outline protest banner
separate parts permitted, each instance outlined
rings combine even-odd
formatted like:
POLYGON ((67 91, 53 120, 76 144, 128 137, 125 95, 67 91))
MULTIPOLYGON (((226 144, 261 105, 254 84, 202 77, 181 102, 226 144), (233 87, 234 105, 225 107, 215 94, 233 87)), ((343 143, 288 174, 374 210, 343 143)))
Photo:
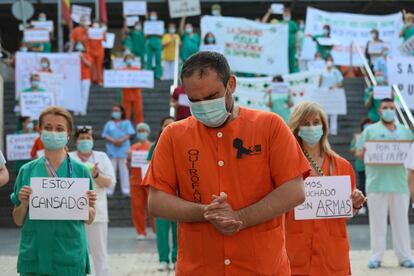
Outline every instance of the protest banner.
POLYGON ((47 107, 55 104, 55 98, 53 93, 40 92, 25 92, 20 95, 20 111, 22 116, 26 116, 30 117, 35 120, 37 120, 43 110, 47 107))
POLYGON ((186 17, 201 15, 200 0, 168 0, 170 17, 173 18, 186 17))
POLYGON ((63 84, 64 86, 64 78, 63 74, 59 74, 44 72, 39 72, 38 74, 40 78, 40 87, 44 89, 48 92, 53 94, 55 99, 55 102, 61 102, 65 99, 63 99, 64 89, 63 84))
POLYGON ((272 92, 272 94, 276 95, 280 95, 287 96, 289 92, 289 87, 287 83, 281 82, 273 82, 271 86, 272 92))
POLYGON ((365 152, 364 155, 364 159, 365 165, 402 165, 407 157, 412 141, 403 141, 366 141, 364 145, 365 152))
POLYGON ((353 209, 351 197, 351 179, 349 175, 344 176, 333 176, 309 177, 304 180, 305 192, 305 202, 294 208, 295 220, 324 219, 348 218, 353 216, 353 209))
POLYGON ((200 50, 198 51, 216 52, 222 54, 224 54, 224 48, 220 45, 204 45, 204 44, 200 46, 200 50))
POLYGON ((313 70, 321 71, 325 69, 326 67, 326 62, 323 60, 311 60, 307 62, 308 70, 309 71, 315 71, 313 70))
POLYGON ((105 36, 105 40, 102 41, 102 44, 104 48, 111 49, 113 48, 115 41, 115 34, 113 33, 106 33, 105 36))
POLYGON ((401 56, 399 57, 394 57, 387 60, 388 76, 388 83, 392 85, 396 84, 398 87, 406 103, 410 109, 414 109, 414 57, 405 57, 401 56))
POLYGON ((105 32, 103 28, 88 28, 88 38, 94 40, 100 40, 104 38, 104 34, 105 32))
POLYGON ((80 53, 36 53, 18 52, 16 55, 16 68, 15 72, 16 88, 16 98, 18 101, 20 93, 26 88, 30 86, 30 76, 32 73, 41 71, 41 66, 40 61, 42 57, 49 58, 50 63, 53 74, 60 74, 64 76, 63 90, 63 94, 55 103, 71 111, 78 112, 82 112, 81 108, 82 104, 81 99, 81 84, 80 61, 80 53))
POLYGON ((315 55, 317 51, 316 43, 315 43, 311 37, 309 37, 305 36, 303 39, 302 49, 301 50, 299 59, 301 60, 312 61, 315 59, 315 55))
POLYGON ((368 53, 371 54, 378 54, 376 55, 382 54, 382 53, 387 47, 387 45, 385 43, 381 42, 369 42, 368 45, 368 53))
POLYGON ((80 18, 83 16, 87 18, 87 24, 89 24, 91 23, 91 19, 92 9, 88 7, 84 6, 76 5, 72 5, 71 8, 71 17, 74 22, 79 23, 80 23, 80 18))
POLYGON ((128 15, 146 15, 147 13, 147 5, 146 1, 124 1, 123 4, 123 15, 127 16, 128 15))
POLYGON ((154 71, 144 70, 104 70, 104 87, 107 88, 154 88, 154 71))
MULTIPOLYGON (((116 57, 112 59, 112 66, 114 70, 124 69, 126 66, 125 61, 124 63, 124 58, 120 57, 116 57)), ((140 59, 139 57, 136 57, 133 59, 132 66, 135 67, 141 68, 141 64, 140 59)))
POLYGON ((254 109, 269 111, 270 109, 268 105, 269 101, 269 93, 271 89, 272 82, 272 78, 268 77, 263 78, 237 78, 237 87, 234 98, 235 98, 235 102, 242 106, 254 109))
POLYGON ((31 24, 35 29, 44 29, 50 31, 48 32, 53 32, 54 28, 53 21, 31 21, 30 25, 31 24))
POLYGON ((202 38, 209 32, 213 33, 216 39, 216 45, 222 46, 226 57, 233 71, 238 72, 271 75, 285 74, 289 72, 288 65, 288 29, 286 24, 265 24, 243 18, 215 16, 203 16, 201 22, 202 38))
POLYGON ((49 31, 44 29, 27 29, 25 30, 24 31, 24 38, 23 38, 25 42, 47 42, 50 40, 49 31))
POLYGON ((385 98, 392 98, 392 90, 391 86, 375 86, 373 89, 373 98, 379 100, 381 100, 385 98))
POLYGON ((144 34, 147 35, 153 35, 162 36, 164 33, 164 21, 159 21, 145 21, 144 24, 144 34))
POLYGON ((339 44, 340 43, 336 40, 332 38, 331 38, 319 37, 321 38, 317 38, 318 43, 322 46, 334 46, 339 44))
POLYGON ((312 100, 312 91, 318 88, 321 74, 319 71, 306 71, 304 72, 296 73, 284 75, 283 78, 286 83, 288 83, 294 103, 297 104, 306 100, 312 100))
POLYGON ((133 168, 137 168, 141 167, 142 164, 148 164, 147 158, 148 154, 148 151, 143 151, 137 150, 139 151, 132 151, 131 156, 131 167, 133 168))
POLYGON ((324 110, 328 115, 347 115, 347 106, 345 90, 341 88, 330 89, 328 88, 319 88, 317 89, 313 89, 311 93, 311 100, 316 102, 320 104, 324 110))
MULTIPOLYGON (((386 15, 370 15, 322 11, 314 8, 307 7, 305 34, 317 35, 322 34, 324 25, 329 25, 331 28, 331 37, 339 43, 332 48, 332 53, 335 64, 349 66, 351 62, 350 50, 353 42, 356 40, 364 53, 367 42, 371 39, 370 33, 373 28, 379 30, 379 37, 390 46, 390 55, 398 53, 399 41, 399 32, 403 25, 402 13, 398 13, 386 15)), ((362 65, 362 61, 357 52, 355 46, 352 50, 352 62, 353 66, 358 65, 362 65)), ((310 49, 303 47, 303 55, 310 49)), ((313 56, 308 51, 307 56, 313 56)))
POLYGON ((139 16, 127 16, 126 18, 127 26, 130 27, 135 26, 136 23, 139 22, 139 16))
POLYGON ((32 189, 32 193, 29 200, 29 218, 32 220, 89 220, 89 201, 87 195, 87 191, 89 190, 90 182, 90 178, 70 178, 34 177, 30 179, 30 186, 32 189))
POLYGON ((38 133, 30 133, 28 134, 9 134, 6 136, 7 158, 8 161, 23 160, 31 160, 31 150, 34 143, 34 140, 38 137, 38 133))
POLYGON ((399 49, 401 54, 404 56, 409 56, 409 57, 413 56, 414 52, 414 36, 411 36, 410 38, 401 45, 399 49))
POLYGON ((275 3, 271 5, 272 14, 283 14, 284 9, 284 5, 283 4, 275 3))

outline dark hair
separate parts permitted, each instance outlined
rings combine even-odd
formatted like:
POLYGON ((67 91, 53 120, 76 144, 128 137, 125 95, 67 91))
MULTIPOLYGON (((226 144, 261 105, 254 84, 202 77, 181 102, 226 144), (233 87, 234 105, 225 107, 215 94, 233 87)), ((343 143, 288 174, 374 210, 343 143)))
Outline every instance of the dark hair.
POLYGON ((225 57, 221 54, 214 52, 202 51, 204 52, 199 52, 193 55, 189 58, 185 62, 182 68, 181 74, 181 78, 182 84, 184 79, 193 76, 194 73, 198 73, 199 77, 202 78, 206 74, 209 69, 215 71, 218 75, 225 87, 230 78, 231 74, 230 67, 225 57))
POLYGON ((166 116, 161 119, 160 126, 162 126, 165 122, 167 120, 171 119, 175 121, 175 118, 171 116, 166 116))
POLYGON ((372 28, 371 33, 374 33, 378 39, 379 35, 379 31, 377 29, 373 29, 372 28))
POLYGON ((388 102, 394 103, 394 100, 390 98, 385 98, 381 100, 381 104, 384 103, 390 103, 388 102))
POLYGON ((89 132, 92 136, 92 139, 95 139, 93 129, 90 129, 82 128, 80 129, 76 129, 74 136, 76 140, 78 139, 80 135, 85 134, 89 134, 89 132))
POLYGON ((370 118, 366 117, 367 118, 362 119, 360 123, 360 130, 363 131, 365 125, 370 124, 374 123, 373 122, 370 118))
POLYGON ((328 31, 328 35, 329 37, 331 33, 331 29, 330 25, 325 25, 324 24, 323 29, 327 29, 328 31))
POLYGON ((276 75, 273 79, 272 81, 275 82, 284 82, 284 80, 282 76, 280 75, 276 75))
POLYGON ((327 54, 325 60, 331 59, 333 61, 334 60, 332 55, 331 54, 327 54))
POLYGON ((114 107, 118 107, 121 111, 121 119, 124 120, 126 119, 126 115, 124 107, 120 104, 113 104, 112 108, 114 107))
POLYGON ((29 116, 19 116, 19 122, 21 123, 23 123, 27 120, 32 118, 29 116))
POLYGON ((206 45, 210 44, 207 39, 207 38, 211 36, 211 38, 212 36, 215 42, 215 37, 213 33, 212 32, 208 32, 204 37, 204 44, 206 45))

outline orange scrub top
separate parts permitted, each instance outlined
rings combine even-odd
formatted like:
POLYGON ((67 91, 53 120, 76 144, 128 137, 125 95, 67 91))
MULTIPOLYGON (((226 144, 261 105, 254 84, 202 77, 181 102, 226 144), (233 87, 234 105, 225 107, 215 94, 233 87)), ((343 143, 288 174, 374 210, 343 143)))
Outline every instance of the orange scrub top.
MULTIPOLYGON (((123 88, 122 90, 122 94, 123 100, 128 101, 137 101, 137 97, 141 97, 141 88, 123 88)), ((140 70, 140 68, 135 66, 131 66, 133 67, 127 67, 120 69, 123 70, 140 70)))
POLYGON ((38 158, 37 154, 39 150, 44 150, 44 147, 40 137, 39 135, 35 140, 31 150, 31 155, 32 159, 38 158))
MULTIPOLYGON (((268 112, 253 110, 241 107, 239 116, 220 129, 207 128, 196 120, 193 116, 170 125, 163 131, 155 149, 151 164, 143 184, 173 195, 177 195, 184 200, 204 204, 211 204, 213 194, 217 195, 221 192, 227 193, 229 203, 235 211, 252 205, 286 182, 295 178, 308 176, 310 167, 291 131, 279 116, 268 112), (232 146, 236 138, 242 139, 243 147, 251 152, 237 159, 237 149, 232 146)), ((243 230, 231 236, 225 236, 218 232, 210 222, 194 223, 179 223, 178 232, 178 250, 177 275, 278 275, 283 276, 290 275, 290 268, 285 246, 283 215, 263 223, 243 230)))
MULTIPOLYGON (((286 247, 290 262, 293 275, 322 276, 346 276, 351 275, 349 252, 349 242, 346 227, 347 219, 343 218, 333 219, 306 220, 296 221, 294 218, 294 209, 286 214, 286 247)), ((356 187, 356 183, 355 174, 351 164, 340 156, 333 156, 329 158, 325 154, 322 170, 326 176, 330 175, 330 160, 332 163, 332 175, 336 176, 345 175, 349 175, 351 178, 352 192, 356 187)), ((313 170, 312 175, 318 175, 313 170)))
MULTIPOLYGON (((129 151, 131 152, 134 151, 145 151, 149 152, 150 149, 152 145, 152 143, 148 141, 143 144, 139 142, 131 146, 129 151)), ((131 182, 131 185, 141 185, 142 179, 142 175, 141 168, 133 168, 131 167, 130 173, 131 179, 138 180, 140 180, 139 181, 135 183, 131 182)))
POLYGON ((76 27, 75 27, 70 35, 70 40, 76 43, 77 42, 82 42, 85 47, 86 50, 89 51, 89 44, 88 31, 87 29, 80 26, 76 27))

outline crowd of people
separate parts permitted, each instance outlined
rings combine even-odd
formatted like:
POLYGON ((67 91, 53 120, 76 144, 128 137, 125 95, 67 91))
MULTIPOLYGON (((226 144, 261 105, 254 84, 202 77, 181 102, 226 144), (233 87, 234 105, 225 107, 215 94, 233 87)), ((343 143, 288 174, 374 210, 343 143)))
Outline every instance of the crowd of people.
MULTIPOLYGON (((151 127, 145 122, 141 88, 122 88, 122 100, 111 107, 110 118, 104 126, 74 125, 72 114, 63 108, 55 106, 47 107, 38 118, 19 116, 18 134, 39 133, 31 150, 32 160, 19 160, 15 165, 18 174, 11 197, 14 223, 22 227, 17 268, 20 275, 84 275, 90 273, 89 252, 92 257, 97 276, 109 275, 107 247, 108 225, 108 202, 114 195, 118 178, 122 196, 130 200, 132 221, 138 242, 147 239, 147 219, 156 235, 160 271, 176 270, 177 275, 220 275, 224 274, 285 275, 351 275, 350 250, 345 218, 297 220, 294 209, 306 200, 304 181, 307 177, 350 176, 352 215, 369 214, 372 255, 367 266, 372 269, 380 268, 384 257, 388 214, 391 222, 394 251, 399 263, 403 268, 414 268, 411 252, 408 215, 410 197, 414 201, 414 147, 410 152, 404 165, 390 166, 364 165, 365 144, 369 141, 413 141, 412 131, 398 123, 394 98, 377 99, 373 97, 374 86, 366 89, 364 96, 367 115, 360 123, 361 132, 353 137, 350 149, 355 158, 354 167, 330 147, 329 135, 338 135, 338 116, 326 114, 320 105, 314 102, 295 103, 291 91, 283 96, 269 93, 268 106, 272 112, 252 110, 235 103, 236 75, 247 75, 233 73, 225 57, 219 53, 199 50, 201 45, 215 45, 215 35, 208 32, 202 39, 192 24, 181 18, 178 28, 175 22, 168 23, 167 33, 161 36, 144 34, 142 21, 138 20, 130 28, 125 17, 122 33, 121 70, 153 70, 156 79, 174 79, 176 58, 182 63, 179 86, 172 92, 170 105, 175 108, 175 117, 163 117, 155 141, 151 141, 151 127), (89 182, 88 200, 89 214, 87 221, 71 220, 31 220, 28 215, 30 195, 34 192, 29 185, 33 177, 87 178, 89 182), (102 127, 102 137, 105 141, 105 152, 94 150, 95 130, 102 127), (67 146, 72 138, 76 147, 72 152, 67 146)), ((287 24, 289 32, 288 47, 289 72, 294 73, 322 66, 319 87, 333 90, 343 86, 345 68, 336 68, 331 52, 333 45, 320 45, 318 38, 330 38, 330 28, 327 24, 320 35, 306 34, 304 20, 292 21, 290 8, 285 7, 281 20, 273 18, 271 9, 259 21, 271 24, 287 24), (315 60, 308 63, 299 59, 304 37, 310 37, 318 44, 315 60)), ((85 111, 73 115, 86 115, 91 84, 103 85, 102 71, 105 55, 104 45, 106 26, 95 20, 90 27, 86 17, 80 17, 80 24, 71 31, 67 50, 80 52, 83 106, 85 111), (89 39, 88 28, 104 28, 102 39, 89 39)), ((386 46, 371 53, 369 44, 381 42, 378 30, 373 29, 367 46, 366 56, 378 85, 388 85, 387 61, 389 50, 386 46)), ((406 41, 414 35, 414 14, 404 13, 406 23, 400 34, 406 41)), ((33 44, 22 42, 20 51, 51 52, 50 42, 33 44)), ((30 75, 31 86, 21 92, 44 92, 37 72, 30 75)), ((0 187, 9 181, 5 158, 0 153, 0 187)), ((41 72, 51 72, 50 60, 41 58, 41 72)), ((210 12, 214 16, 221 16, 221 6, 213 5, 210 12)), ((158 21, 157 11, 150 11, 145 20, 158 21)), ((273 83, 284 83, 283 76, 273 76, 273 83)), ((40 13, 38 21, 46 21, 46 14, 40 13)))

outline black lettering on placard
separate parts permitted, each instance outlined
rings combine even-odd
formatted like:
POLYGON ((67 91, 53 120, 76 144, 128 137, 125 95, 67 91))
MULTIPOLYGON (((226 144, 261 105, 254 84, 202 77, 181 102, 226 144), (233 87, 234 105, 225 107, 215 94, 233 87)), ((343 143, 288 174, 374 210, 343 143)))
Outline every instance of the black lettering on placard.
POLYGON ((301 211, 304 210, 309 210, 313 209, 313 205, 312 202, 305 202, 302 204, 297 207, 296 206, 297 210, 301 211))
POLYGON ((60 189, 64 189, 69 190, 75 182, 74 180, 67 179, 44 178, 46 179, 42 179, 42 188, 55 189, 55 188, 60 189))
POLYGON ((75 209, 82 210, 86 208, 87 206, 88 201, 86 197, 82 197, 76 198, 71 196, 67 196, 59 197, 60 196, 45 197, 33 196, 31 199, 30 203, 30 207, 33 208, 56 209, 68 209, 70 210, 75 209))
POLYGON ((352 210, 352 204, 350 199, 346 200, 338 200, 324 199, 319 201, 316 213, 316 217, 323 218, 327 218, 338 217, 351 214, 352 210))
POLYGON ((402 74, 403 72, 402 65, 403 64, 399 63, 397 65, 397 70, 398 74, 402 74))

